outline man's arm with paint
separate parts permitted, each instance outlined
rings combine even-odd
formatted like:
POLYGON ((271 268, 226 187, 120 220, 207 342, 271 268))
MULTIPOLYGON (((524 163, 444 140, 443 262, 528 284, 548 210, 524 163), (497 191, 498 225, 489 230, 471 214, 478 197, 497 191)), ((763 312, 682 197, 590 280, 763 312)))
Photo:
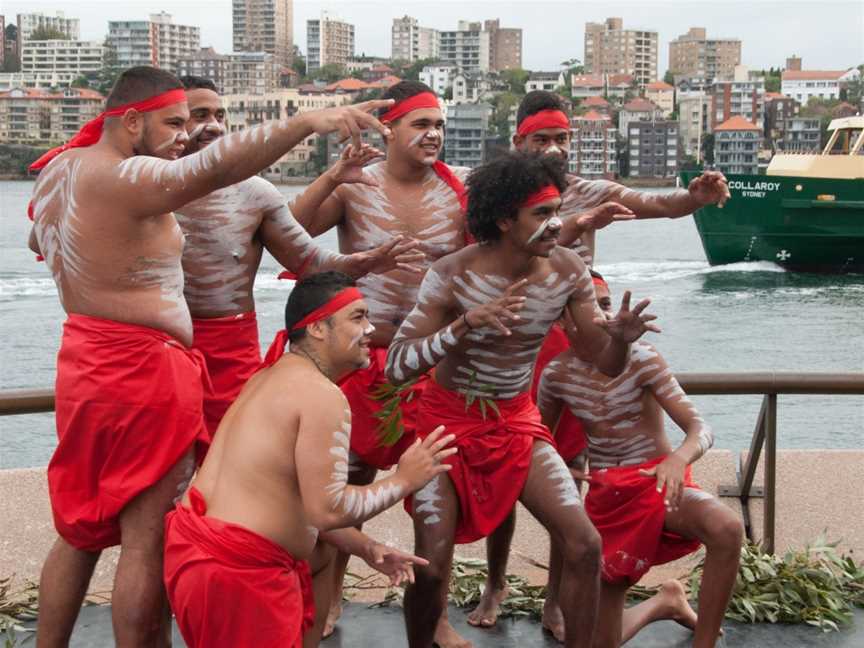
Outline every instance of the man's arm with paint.
POLYGON ((262 190, 261 200, 264 214, 259 231, 263 244, 279 263, 299 277, 326 270, 336 270, 358 279, 368 273, 379 273, 397 269, 417 271, 415 264, 423 260, 426 256, 416 248, 420 243, 397 236, 387 243, 372 250, 346 255, 328 250, 316 244, 310 235, 297 221, 279 191, 271 185, 262 190))
POLYGON ((362 559, 372 568, 389 577, 391 585, 397 586, 404 582, 414 582, 414 576, 413 569, 414 565, 424 566, 428 565, 428 561, 409 553, 401 551, 375 540, 354 527, 341 528, 319 533, 319 539, 332 545, 345 554, 358 556, 362 559))
POLYGON ((383 133, 390 132, 369 112, 390 105, 391 101, 371 101, 359 104, 304 113, 287 120, 269 122, 225 136, 200 151, 173 161, 147 156, 133 156, 111 166, 98 165, 83 175, 82 180, 106 202, 125 205, 133 215, 144 217, 158 216, 174 210, 217 189, 240 182, 266 168, 312 133, 323 135, 336 131, 343 137, 352 137, 359 142, 361 129, 374 128, 383 133))
POLYGON ((374 159, 383 155, 378 149, 364 144, 356 153, 354 147, 350 145, 346 147, 338 161, 329 169, 322 174, 301 194, 290 205, 298 222, 313 236, 317 236, 340 224, 344 216, 344 204, 336 189, 343 184, 364 184, 377 187, 377 182, 364 172, 363 168, 374 159))
POLYGON ((611 199, 629 208, 638 219, 657 218, 677 218, 692 214, 698 209, 710 204, 717 204, 722 207, 730 195, 726 179, 721 172, 707 171, 690 182, 686 190, 681 189, 670 192, 654 193, 629 189, 621 185, 616 185, 615 195, 611 199))
POLYGON ((448 264, 449 260, 442 260, 434 264, 427 272, 418 292, 417 304, 399 328, 388 350, 385 372, 389 381, 399 384, 425 374, 442 360, 450 350, 457 346, 463 336, 473 329, 488 326, 495 328, 502 333, 509 334, 503 322, 518 319, 517 313, 524 304, 525 298, 512 294, 525 284, 525 280, 518 282, 507 289, 501 297, 487 304, 472 309, 454 319, 453 314, 457 309, 452 284, 442 270, 442 264, 448 264))
POLYGON ((443 436, 442 426, 422 441, 418 439, 401 456, 395 473, 368 486, 355 486, 347 484, 350 437, 350 411, 343 395, 334 387, 333 392, 321 397, 314 407, 307 408, 301 415, 295 450, 295 463, 301 496, 308 523, 320 530, 324 531, 358 525, 392 506, 407 495, 419 489, 435 476, 450 469, 440 462, 457 451, 445 447, 454 439, 453 435, 443 436))

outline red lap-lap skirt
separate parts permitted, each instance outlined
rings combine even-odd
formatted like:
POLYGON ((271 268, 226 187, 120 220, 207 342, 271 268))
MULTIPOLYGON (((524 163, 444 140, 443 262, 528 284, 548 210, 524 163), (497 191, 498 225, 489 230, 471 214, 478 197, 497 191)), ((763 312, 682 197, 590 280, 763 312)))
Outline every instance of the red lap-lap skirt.
POLYGON ((274 542, 241 526, 206 516, 206 501, 194 486, 189 493, 191 508, 180 505, 166 515, 165 526, 164 580, 170 603, 182 635, 189 648, 301 648, 303 633, 314 624, 314 600, 309 566, 306 561, 298 560, 274 542))
POLYGON ((72 314, 64 324, 61 347, 58 356, 56 384, 56 423, 59 443, 48 466, 48 482, 55 528, 68 543, 82 550, 95 551, 121 543, 118 516, 125 506, 141 492, 157 483, 198 441, 199 452, 208 442, 202 414, 203 378, 206 374, 201 356, 164 332, 137 325, 72 314))
MULTIPOLYGON (((658 465, 666 457, 659 457, 640 465, 591 470, 591 479, 584 509, 602 538, 602 577, 606 582, 635 584, 653 566, 670 562, 696 551, 701 544, 698 540, 687 538, 664 529, 666 512, 663 493, 656 491, 657 478, 641 476, 638 471, 658 465)), ((692 480, 692 471, 689 465, 685 473, 684 487, 699 488, 692 480)))
POLYGON ((536 404, 540 379, 543 371, 550 362, 561 353, 569 348, 569 341, 562 327, 556 321, 550 329, 541 347, 536 360, 532 379, 531 398, 536 404))
MULTIPOLYGON (((459 544, 473 542, 488 535, 498 527, 512 510, 524 487, 532 459, 533 441, 540 440, 554 446, 554 442, 548 430, 541 422, 540 415, 528 392, 509 400, 495 400, 500 416, 487 406, 485 421, 479 403, 475 401, 467 410, 464 395, 446 389, 431 379, 424 390, 418 409, 419 436, 424 437, 440 425, 445 425, 447 433, 456 434, 453 445, 460 451, 444 461, 454 466, 447 474, 453 483, 460 504, 460 514, 454 541, 459 544)), ((411 511, 411 498, 406 498, 406 510, 411 511)))
POLYGON ((255 311, 237 315, 215 318, 193 319, 193 348, 197 349, 203 354, 212 387, 204 389, 204 416, 208 431, 212 437, 227 410, 237 397, 248 379, 261 366, 261 358, 257 320, 255 311))
POLYGON ((387 349, 382 347, 371 347, 370 352, 370 366, 351 373, 339 382, 339 386, 349 403, 351 411, 351 431, 350 448, 366 465, 381 469, 387 469, 396 464, 404 451, 416 438, 417 414, 420 397, 429 380, 428 376, 421 377, 401 398, 401 408, 404 433, 396 443, 388 447, 381 443, 381 420, 374 415, 380 411, 385 403, 372 397, 375 391, 388 382, 385 373, 387 349))

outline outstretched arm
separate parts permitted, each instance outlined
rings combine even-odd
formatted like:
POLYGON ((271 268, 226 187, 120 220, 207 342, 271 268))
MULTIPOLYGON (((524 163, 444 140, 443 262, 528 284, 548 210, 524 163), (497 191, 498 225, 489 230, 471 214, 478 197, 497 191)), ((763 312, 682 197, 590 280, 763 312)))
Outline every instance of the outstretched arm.
POLYGON ((374 186, 378 183, 362 170, 370 161, 382 155, 381 151, 365 144, 357 151, 350 145, 345 148, 340 158, 332 167, 322 174, 301 194, 291 204, 292 211, 299 223, 313 236, 317 236, 341 223, 344 215, 344 204, 336 190, 341 184, 359 183, 374 186))
POLYGON ((389 381, 398 384, 426 373, 441 361, 449 351, 458 345, 462 337, 472 329, 487 326, 491 326, 509 335, 504 323, 518 318, 517 312, 523 307, 526 298, 512 294, 527 283, 524 279, 509 287, 501 297, 485 305, 474 308, 455 318, 453 314, 459 310, 453 295, 451 282, 440 275, 435 264, 428 270, 418 292, 417 304, 399 328, 388 350, 385 372, 389 381))
POLYGON ((350 436, 350 413, 345 398, 334 388, 334 393, 329 394, 313 407, 307 408, 301 416, 295 449, 295 463, 303 505, 309 523, 322 531, 358 525, 380 513, 424 485, 435 476, 450 468, 440 462, 457 450, 444 448, 455 438, 451 435, 442 437, 443 428, 438 429, 421 442, 419 439, 403 453, 395 473, 368 486, 354 486, 347 483, 350 436))
POLYGON ((391 547, 375 540, 354 527, 343 528, 320 533, 319 538, 325 542, 331 544, 344 553, 357 556, 364 560, 370 567, 389 577, 391 585, 397 586, 404 582, 414 582, 413 565, 428 566, 427 560, 391 547))
POLYGON ((684 441, 658 465, 642 474, 657 477, 657 490, 666 489, 665 501, 668 508, 673 511, 679 506, 683 492, 683 483, 686 466, 696 461, 713 445, 714 439, 712 430, 702 418, 679 384, 677 380, 661 355, 649 346, 645 346, 645 354, 651 371, 645 375, 644 384, 664 410, 686 434, 684 441))
POLYGON ((359 141, 360 128, 375 128, 383 133, 390 132, 369 113, 392 102, 372 101, 355 105, 308 112, 284 121, 273 121, 226 136, 197 153, 172 161, 146 156, 134 156, 116 164, 95 165, 81 174, 81 182, 108 204, 125 205, 132 214, 141 217, 155 217, 174 210, 217 189, 234 184, 251 176, 272 164, 298 143, 313 133, 324 134, 337 131, 344 137, 355 137, 359 141))
POLYGON ((686 190, 681 189, 670 192, 656 193, 633 190, 616 184, 612 192, 613 197, 607 198, 625 206, 634 212, 639 219, 654 218, 678 218, 692 213, 708 204, 719 204, 721 207, 730 196, 726 179, 721 172, 707 171, 693 179, 686 190))

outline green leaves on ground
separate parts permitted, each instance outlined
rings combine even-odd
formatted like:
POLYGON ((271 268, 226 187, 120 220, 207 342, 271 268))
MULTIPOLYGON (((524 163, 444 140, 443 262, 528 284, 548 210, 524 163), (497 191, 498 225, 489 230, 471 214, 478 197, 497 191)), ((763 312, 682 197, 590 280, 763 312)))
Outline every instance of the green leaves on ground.
POLYGON ((38 613, 38 586, 34 583, 27 581, 18 590, 11 589, 14 575, 0 580, 0 632, 5 632, 7 637, 3 648, 11 648, 17 645, 17 632, 31 632, 22 626, 22 622, 35 620, 38 613))

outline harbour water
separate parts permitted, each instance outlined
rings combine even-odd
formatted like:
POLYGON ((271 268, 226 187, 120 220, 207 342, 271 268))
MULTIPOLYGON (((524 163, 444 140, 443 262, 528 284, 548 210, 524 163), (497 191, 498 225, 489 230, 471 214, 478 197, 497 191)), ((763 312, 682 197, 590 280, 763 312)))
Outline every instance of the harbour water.
MULTIPOLYGON (((664 333, 648 336, 676 371, 723 372, 756 371, 864 371, 864 275, 825 276, 788 273, 769 263, 747 263, 711 268, 705 260, 692 218, 617 223, 598 234, 597 269, 609 279, 614 298, 629 287, 637 299, 649 295, 664 333)), ((32 182, 0 182, 0 389, 50 387, 53 383, 56 356, 64 314, 58 302, 55 286, 43 264, 36 263, 26 244, 30 225, 25 213, 32 182)), ((780 448, 861 448, 864 437, 864 398, 853 396, 780 396, 778 435, 780 448)), ((52 414, 0 417, 0 469, 46 465, 56 442, 52 414)), ((717 448, 746 449, 760 405, 759 396, 704 396, 693 399, 715 432, 717 448)), ((278 265, 266 254, 256 284, 256 299, 262 342, 266 346, 278 328, 291 282, 277 281, 278 265)), ((318 239, 322 245, 335 248, 335 233, 331 231, 318 239)), ((301 191, 303 187, 279 187, 288 198, 301 191)), ((670 423, 673 439, 680 435, 670 423)))

